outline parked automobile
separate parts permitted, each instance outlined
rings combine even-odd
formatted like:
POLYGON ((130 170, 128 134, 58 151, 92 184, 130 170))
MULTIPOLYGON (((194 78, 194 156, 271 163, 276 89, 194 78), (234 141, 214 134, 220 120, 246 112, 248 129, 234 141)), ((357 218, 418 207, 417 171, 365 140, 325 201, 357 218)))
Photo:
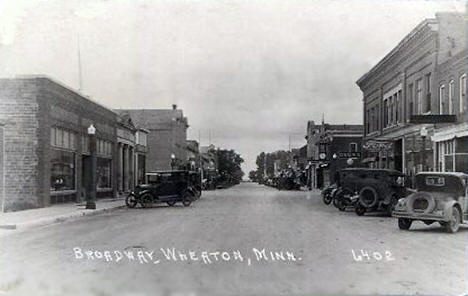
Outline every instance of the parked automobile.
POLYGON ((367 212, 374 211, 384 211, 390 216, 393 209, 399 198, 404 197, 408 195, 408 191, 404 186, 404 179, 405 175, 396 170, 382 169, 354 168, 348 168, 340 171, 340 186, 335 195, 333 202, 336 207, 343 211, 349 206, 353 206, 357 215, 363 215, 367 212))
POLYGON ((463 173, 441 172, 423 172, 415 175, 415 181, 416 191, 405 198, 399 200, 391 216, 398 218, 398 225, 401 230, 408 230, 411 226, 413 221, 419 220, 428 225, 437 222, 446 229, 448 233, 453 233, 457 232, 461 224, 468 222, 468 198, 467 193, 468 175, 463 173))
POLYGON ((127 206, 131 208, 135 207, 139 202, 142 207, 148 207, 155 203, 166 203, 170 206, 174 206, 177 202, 181 202, 185 206, 190 206, 191 202, 196 198, 191 187, 189 171, 176 170, 174 171, 164 171, 150 172, 146 173, 146 182, 135 187, 135 189, 127 196, 126 201, 127 206))

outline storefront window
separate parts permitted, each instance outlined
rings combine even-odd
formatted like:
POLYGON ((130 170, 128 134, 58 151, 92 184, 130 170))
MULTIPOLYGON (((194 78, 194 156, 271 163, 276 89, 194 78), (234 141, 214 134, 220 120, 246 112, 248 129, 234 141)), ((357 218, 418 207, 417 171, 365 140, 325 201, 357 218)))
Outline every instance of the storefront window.
POLYGON ((110 188, 112 187, 111 180, 111 159, 103 158, 97 158, 97 188, 110 188))
POLYGON ((51 162, 51 191, 75 190, 75 153, 67 151, 52 149, 51 162))

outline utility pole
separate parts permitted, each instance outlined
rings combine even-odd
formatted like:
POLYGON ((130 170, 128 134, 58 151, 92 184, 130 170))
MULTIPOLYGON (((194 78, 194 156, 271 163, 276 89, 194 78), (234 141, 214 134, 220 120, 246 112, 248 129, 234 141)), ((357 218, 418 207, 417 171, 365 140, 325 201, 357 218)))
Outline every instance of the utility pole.
POLYGON ((79 87, 78 91, 81 92, 82 92, 83 88, 82 83, 82 73, 81 58, 80 47, 80 43, 79 32, 77 35, 77 45, 78 63, 78 71, 79 87))

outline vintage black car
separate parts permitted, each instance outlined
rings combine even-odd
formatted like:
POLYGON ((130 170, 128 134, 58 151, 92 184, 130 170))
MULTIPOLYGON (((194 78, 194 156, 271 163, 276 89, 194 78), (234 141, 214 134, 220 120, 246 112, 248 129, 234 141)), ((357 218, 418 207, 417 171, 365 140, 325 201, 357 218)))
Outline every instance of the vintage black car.
POLYGON ((415 176, 416 191, 407 197, 399 200, 391 216, 398 218, 398 225, 401 230, 408 230, 411 226, 413 221, 417 220, 422 221, 428 225, 438 221, 450 233, 457 232, 461 223, 466 223, 468 220, 468 202, 467 189, 468 175, 463 173, 437 172, 422 172, 415 176))
POLYGON ((191 186, 190 174, 188 171, 178 170, 172 171, 159 171, 146 173, 146 182, 135 187, 135 189, 127 196, 126 201, 127 206, 131 208, 135 207, 139 202, 142 207, 148 207, 155 203, 165 203, 170 206, 174 206, 177 202, 181 202, 185 206, 189 206, 196 197, 191 186))
POLYGON ((367 212, 374 211, 384 211, 390 215, 399 198, 404 197, 408 195, 408 191, 404 186, 404 179, 405 175, 398 171, 387 169, 349 168, 340 171, 339 184, 339 189, 336 193, 333 202, 340 210, 344 210, 348 206, 353 206, 357 215, 363 215, 367 212))

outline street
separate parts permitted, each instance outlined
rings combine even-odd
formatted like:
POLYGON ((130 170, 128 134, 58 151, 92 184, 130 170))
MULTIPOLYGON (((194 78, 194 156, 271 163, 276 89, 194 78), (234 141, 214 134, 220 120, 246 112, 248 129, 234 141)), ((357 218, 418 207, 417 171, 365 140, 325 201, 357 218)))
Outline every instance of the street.
POLYGON ((352 211, 340 212, 332 206, 324 205, 318 191, 282 191, 252 183, 243 183, 229 189, 204 192, 200 200, 187 207, 178 204, 174 207, 158 206, 147 209, 120 209, 113 212, 6 235, 0 238, 0 295, 285 295, 402 294, 459 295, 467 291, 466 247, 468 230, 464 225, 457 234, 447 234, 436 224, 429 226, 416 222, 410 231, 399 230, 395 219, 371 214, 359 217, 352 211), (166 253, 173 249, 186 255, 175 259, 166 253), (133 261, 125 255, 118 261, 119 255, 130 250, 135 256, 133 261), (207 258, 203 253, 221 252, 207 258))

